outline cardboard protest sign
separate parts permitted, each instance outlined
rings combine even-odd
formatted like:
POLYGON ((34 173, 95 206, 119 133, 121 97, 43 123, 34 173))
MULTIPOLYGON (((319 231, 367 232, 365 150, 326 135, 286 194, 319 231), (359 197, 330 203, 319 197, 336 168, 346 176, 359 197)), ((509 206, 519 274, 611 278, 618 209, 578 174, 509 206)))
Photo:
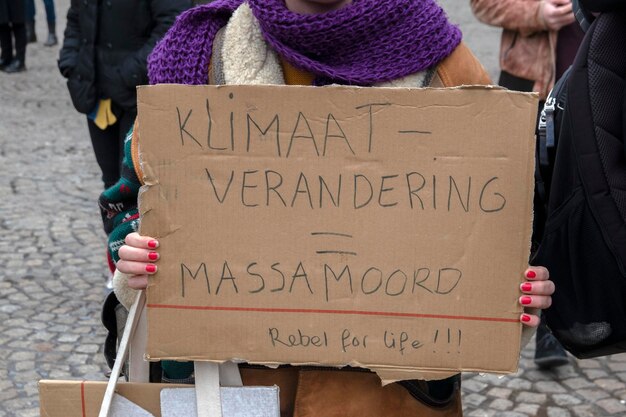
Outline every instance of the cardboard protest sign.
POLYGON ((139 145, 145 185, 140 197, 141 233, 160 239, 159 269, 148 290, 148 359, 241 360, 266 364, 277 363, 363 366, 374 370, 385 379, 408 379, 427 372, 468 371, 515 372, 520 348, 518 286, 528 261, 532 208, 536 96, 483 87, 451 89, 389 89, 383 88, 255 86, 190 86, 162 85, 139 88, 139 145))
MULTIPOLYGON (((98 417, 107 384, 103 381, 61 381, 43 380, 39 382, 40 417, 98 417)), ((185 389, 182 385, 164 384, 155 384, 121 383, 117 385, 116 395, 124 399, 117 398, 119 409, 126 410, 133 409, 134 414, 126 413, 126 417, 150 415, 161 417, 161 391, 165 389, 171 389, 175 387, 185 389)), ((116 417, 125 414, 115 413, 116 407, 114 406, 111 415, 116 417)))

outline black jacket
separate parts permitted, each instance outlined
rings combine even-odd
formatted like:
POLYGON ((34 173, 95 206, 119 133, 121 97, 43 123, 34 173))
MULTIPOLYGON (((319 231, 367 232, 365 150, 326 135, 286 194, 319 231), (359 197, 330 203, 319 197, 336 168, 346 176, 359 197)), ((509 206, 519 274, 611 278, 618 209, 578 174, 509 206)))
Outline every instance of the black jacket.
POLYGON ((74 106, 79 112, 90 113, 100 98, 111 98, 114 104, 126 110, 132 110, 136 105, 136 86, 148 83, 146 63, 149 54, 158 40, 162 37, 173 23, 178 14, 191 6, 191 0, 71 0, 71 5, 67 15, 67 25, 58 63, 59 69, 64 77, 68 78, 68 87, 74 106))
POLYGON ((580 1, 584 8, 590 11, 597 12, 609 12, 613 11, 626 10, 626 2, 623 0, 580 0, 580 1))
POLYGON ((0 0, 0 24, 17 23, 24 23, 25 19, 25 4, 24 0, 0 0))

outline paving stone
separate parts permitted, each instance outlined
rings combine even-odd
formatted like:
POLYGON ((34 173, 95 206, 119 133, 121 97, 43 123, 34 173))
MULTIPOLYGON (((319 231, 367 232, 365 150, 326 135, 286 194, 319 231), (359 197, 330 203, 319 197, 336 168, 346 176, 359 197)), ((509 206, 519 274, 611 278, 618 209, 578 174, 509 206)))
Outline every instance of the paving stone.
POLYGON ((572 378, 562 381, 562 383, 571 389, 576 390, 582 388, 593 387, 594 383, 591 382, 585 378, 582 378, 578 377, 576 378, 572 378))
POLYGON ((610 391, 614 391, 626 388, 626 384, 614 378, 606 378, 602 379, 597 379, 594 381, 597 386, 605 390, 610 391))
POLYGON ((83 344, 76 347, 75 351, 81 353, 95 353, 99 351, 100 350, 100 346, 95 344, 83 344))
POLYGON ((471 393, 469 394, 463 395, 463 403, 465 407, 470 406, 474 407, 478 407, 488 398, 484 396, 476 393, 471 393))
POLYGON ((596 405, 600 407, 608 413, 611 414, 626 413, 626 405, 618 399, 612 398, 606 398, 608 399, 603 399, 596 402, 596 405))
POLYGON ((621 390, 613 393, 614 396, 622 401, 626 402, 626 390, 621 390))
POLYGON ((541 394, 533 392, 520 392, 514 400, 518 403, 531 403, 542 404, 546 402, 547 398, 547 394, 541 394))
POLYGON ((527 404, 520 404, 516 405, 514 411, 529 416, 536 416, 540 407, 540 405, 536 404, 531 404, 525 403, 527 404))
POLYGON ((551 397, 555 403, 557 405, 569 408, 569 406, 574 405, 580 404, 581 400, 570 394, 555 394, 551 396, 551 397))
POLYGON ((553 381, 540 381, 534 384, 536 391, 542 393, 567 393, 566 389, 557 382, 553 381))
POLYGON ((563 408, 555 407, 548 407, 547 412, 547 416, 550 417, 571 417, 571 413, 567 410, 563 408))
POLYGON ((521 378, 515 378, 510 380, 509 380, 506 385, 507 387, 512 389, 516 391, 522 391, 531 389, 532 385, 532 382, 521 378))
POLYGON ((496 412, 492 410, 474 410, 466 414, 469 417, 491 417, 495 416, 496 412))
POLYGON ((489 404, 489 408, 496 409, 494 410, 504 411, 508 410, 512 408, 514 404, 512 401, 504 399, 499 398, 494 400, 489 404))
POLYGON ((512 391, 513 390, 505 388, 501 388, 497 387, 499 388, 493 388, 487 392, 487 395, 497 398, 506 399, 511 395, 512 391))
POLYGON ((532 369, 524 373, 524 378, 528 380, 533 382, 540 381, 544 381, 551 380, 552 376, 549 374, 545 372, 536 369, 532 369))
POLYGON ((9 358, 10 360, 15 361, 24 361, 28 360, 31 361, 35 359, 35 353, 33 352, 14 352, 9 358))
POLYGON ((594 406, 593 406, 589 404, 586 404, 582 405, 572 406, 571 410, 574 416, 579 417, 600 417, 597 415, 597 411, 594 406))
POLYGON ((603 369, 584 369, 583 371, 586 376, 590 379, 593 380, 607 377, 608 375, 607 371, 603 369))
POLYGON ((602 367, 600 360, 596 359, 587 359, 578 362, 578 367, 584 369, 601 369, 602 367))
POLYGON ((599 389, 583 389, 575 392, 585 400, 593 403, 599 400, 606 398, 610 396, 610 394, 606 392, 599 389))

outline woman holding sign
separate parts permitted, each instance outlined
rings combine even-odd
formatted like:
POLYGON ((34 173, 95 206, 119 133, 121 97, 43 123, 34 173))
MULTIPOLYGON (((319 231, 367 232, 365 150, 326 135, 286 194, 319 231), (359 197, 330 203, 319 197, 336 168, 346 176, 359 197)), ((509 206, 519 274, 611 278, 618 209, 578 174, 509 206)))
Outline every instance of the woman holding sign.
MULTIPOLYGON (((432 0, 218 0, 183 14, 154 51, 149 60, 150 83, 209 84, 228 84, 347 85, 401 87, 445 87, 490 83, 485 70, 462 42, 460 30, 449 23, 442 9, 432 0)), ((265 369, 242 372, 245 384, 281 386, 281 415, 314 416, 462 416, 459 375, 436 381, 405 381, 381 387, 379 378, 373 373, 329 369, 324 371, 289 367, 276 370, 265 369)), ((123 304, 129 305, 133 298, 132 289, 146 289, 149 277, 157 271, 159 241, 137 234, 137 214, 135 201, 116 199, 114 192, 105 192, 99 201, 104 215, 115 229, 110 238, 109 247, 118 266, 114 282, 116 294, 123 304)), ((532 267, 525 271, 526 282, 521 285, 519 302, 528 308, 547 308, 550 304, 554 286, 544 268, 532 267)), ((138 128, 127 145, 126 172, 130 175, 119 181, 135 194, 140 186, 135 142, 138 128)), ((164 377, 185 378, 192 372, 181 365, 163 363, 164 377)), ((521 315, 520 320, 529 329, 538 325, 539 317, 529 312, 521 315)))

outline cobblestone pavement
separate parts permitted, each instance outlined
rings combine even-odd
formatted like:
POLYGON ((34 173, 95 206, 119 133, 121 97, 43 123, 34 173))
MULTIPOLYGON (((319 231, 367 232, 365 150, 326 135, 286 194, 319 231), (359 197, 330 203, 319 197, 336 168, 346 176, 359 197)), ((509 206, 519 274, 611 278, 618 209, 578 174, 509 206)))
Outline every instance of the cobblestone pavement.
MULTIPOLYGON (((39 43, 28 47, 27 72, 15 75, 0 74, 0 417, 38 415, 37 381, 43 378, 104 380, 105 365, 100 351, 104 333, 99 323, 99 307, 104 294, 105 271, 103 237, 95 201, 101 187, 98 170, 91 149, 84 118, 74 111, 62 80, 56 69, 57 48, 45 48, 39 43)), ((551 417, 626 416, 626 355, 575 362, 551 372, 541 372, 532 364, 533 346, 524 350, 519 373, 504 377, 467 374, 463 383, 466 416, 547 416, 551 417)), ((453 20, 461 24, 468 42, 494 76, 497 72, 498 31, 479 24, 473 18, 466 3, 459 0, 442 0, 453 20)), ((59 25, 62 29, 69 0, 57 0, 59 25)), ((41 40, 44 36, 43 11, 38 1, 38 33, 41 40)))

